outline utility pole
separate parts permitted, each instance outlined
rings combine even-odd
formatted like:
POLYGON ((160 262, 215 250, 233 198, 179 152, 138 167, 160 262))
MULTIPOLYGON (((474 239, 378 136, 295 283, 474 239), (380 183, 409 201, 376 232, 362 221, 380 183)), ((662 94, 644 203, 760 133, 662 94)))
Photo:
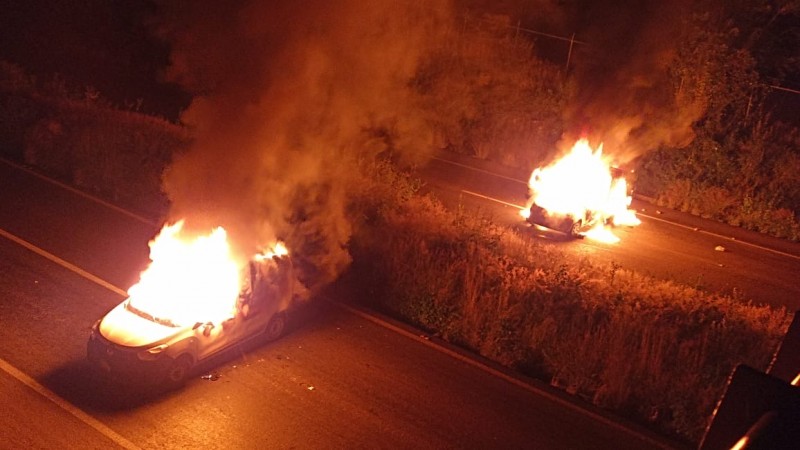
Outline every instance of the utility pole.
POLYGON ((574 32, 571 36, 570 41, 567 58, 566 62, 565 71, 568 72, 570 63, 573 46, 575 42, 575 34, 574 32))

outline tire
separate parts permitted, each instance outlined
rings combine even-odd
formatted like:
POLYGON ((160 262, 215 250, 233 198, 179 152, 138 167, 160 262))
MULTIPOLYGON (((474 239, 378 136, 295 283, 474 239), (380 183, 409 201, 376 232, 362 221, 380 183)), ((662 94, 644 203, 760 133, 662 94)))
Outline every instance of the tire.
POLYGON ((581 236, 580 232, 582 225, 582 220, 576 221, 571 221, 570 226, 565 228, 567 228, 566 233, 569 237, 574 238, 580 238, 581 236))
POLYGON ((173 388, 182 387, 185 383, 189 373, 193 365, 193 361, 191 356, 187 354, 183 354, 173 361, 166 373, 166 382, 169 387, 173 388))
POLYGON ((277 312, 279 313, 275 313, 266 326, 264 332, 265 339, 267 342, 276 340, 283 336, 286 326, 286 314, 282 312, 277 312))

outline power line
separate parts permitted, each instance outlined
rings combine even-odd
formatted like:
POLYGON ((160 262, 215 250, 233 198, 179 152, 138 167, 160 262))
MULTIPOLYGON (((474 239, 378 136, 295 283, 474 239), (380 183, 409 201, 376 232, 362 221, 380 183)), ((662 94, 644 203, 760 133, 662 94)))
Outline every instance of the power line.
POLYGON ((530 34, 538 35, 548 37, 554 39, 568 42, 572 45, 573 44, 586 44, 586 42, 574 39, 574 34, 570 37, 565 37, 551 34, 530 29, 522 27, 521 28, 518 24, 515 28, 520 31, 523 31, 530 34))
MULTIPOLYGON (((561 36, 549 33, 539 31, 523 27, 520 26, 519 20, 516 25, 511 25, 503 24, 504 27, 515 29, 517 32, 522 31, 527 33, 546 37, 571 43, 572 44, 586 44, 586 42, 574 39, 574 34, 570 37, 561 36)), ((494 23, 494 22, 485 18, 481 17, 476 18, 465 15, 464 17, 465 23, 469 20, 475 20, 486 23, 494 23)))
POLYGON ((796 94, 800 94, 800 90, 797 90, 775 85, 769 85, 768 87, 773 89, 778 90, 789 92, 796 94))

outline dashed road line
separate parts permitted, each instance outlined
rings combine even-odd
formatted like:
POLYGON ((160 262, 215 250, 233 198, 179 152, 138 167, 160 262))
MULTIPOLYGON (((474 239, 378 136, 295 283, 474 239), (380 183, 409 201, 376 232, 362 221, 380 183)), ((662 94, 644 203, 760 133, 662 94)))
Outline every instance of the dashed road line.
POLYGON ((0 157, 0 161, 16 169, 24 172, 41 180, 59 187, 72 193, 101 205, 145 224, 154 226, 158 226, 158 224, 149 219, 87 193, 54 179, 48 177, 17 163, 8 160, 0 157))
POLYGON ((525 209, 524 207, 511 203, 500 200, 495 198, 470 191, 466 190, 461 190, 461 192, 474 196, 485 199, 495 202, 522 210, 525 209))
MULTIPOLYGON (((129 449, 138 449, 140 448, 101 422, 70 403, 45 387, 23 372, 0 357, 0 369, 7 373, 28 387, 70 414, 124 448, 129 449)), ((101 286, 122 296, 127 296, 125 291, 78 267, 26 241, 0 228, 0 236, 5 238, 101 286)))
POLYGON ((778 255, 798 260, 800 260, 800 256, 756 244, 720 234, 694 227, 681 224, 657 217, 637 212, 637 214, 654 220, 673 225, 674 226, 690 230, 707 235, 730 241, 754 248, 766 251, 778 255))
POLYGON ((110 428, 101 422, 70 403, 45 387, 23 372, 1 358, 0 359, 0 369, 7 373, 29 388, 56 405, 82 422, 91 427, 109 439, 123 448, 131 450, 139 450, 139 447, 110 428))
MULTIPOLYGON (((694 231, 710 236, 735 242, 753 248, 765 251, 773 254, 790 258, 800 261, 800 256, 741 240, 709 231, 671 221, 640 212, 636 212, 637 216, 645 217, 681 228, 694 231)), ((461 192, 484 199, 522 210, 524 207, 492 197, 466 190, 461 190, 461 192)))
POLYGON ((122 296, 126 296, 128 294, 123 290, 88 272, 30 243, 0 228, 0 236, 5 238, 71 271, 109 290, 122 296))
MULTIPOLYGON (((637 436, 644 440, 663 448, 670 448, 664 444, 640 433, 634 431, 599 414, 589 411, 514 377, 474 359, 432 342, 380 318, 337 301, 327 298, 326 300, 351 313, 404 336, 411 338, 429 347, 511 383, 526 390, 545 397, 569 407, 577 412, 589 415, 605 424, 637 436)), ((139 449, 135 445, 99 421, 44 387, 15 367, 0 358, 0 368, 85 423, 91 426, 123 447, 130 449, 139 449)), ((98 277, 0 228, 0 235, 49 260, 121 296, 127 296, 125 291, 98 277)), ((114 205, 109 204, 88 194, 76 191, 68 186, 62 186, 85 197, 149 224, 149 221, 114 205)), ((469 191, 462 191, 468 194, 484 198, 520 209, 523 207, 469 191)), ((36 176, 61 186, 61 184, 31 171, 36 176)))

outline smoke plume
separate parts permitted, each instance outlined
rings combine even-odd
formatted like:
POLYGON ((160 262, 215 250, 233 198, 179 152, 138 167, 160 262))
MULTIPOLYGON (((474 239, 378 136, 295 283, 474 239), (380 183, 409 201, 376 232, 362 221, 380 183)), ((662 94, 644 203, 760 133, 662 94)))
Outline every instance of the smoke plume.
MULTIPOLYGON (((252 255, 276 238, 283 239, 296 258, 303 260, 301 280, 311 290, 333 280, 350 263, 347 247, 352 225, 347 213, 348 194, 357 177, 354 162, 364 154, 365 129, 388 128, 403 136, 422 136, 408 85, 420 59, 450 15, 446 1, 416 2, 340 0, 232 1, 201 1, 163 2, 157 26, 159 34, 172 44, 172 64, 167 75, 194 94, 194 100, 180 119, 192 130, 194 141, 189 151, 178 157, 164 175, 163 186, 171 201, 170 221, 187 217, 187 225, 203 231, 220 224, 226 228, 239 256, 252 255)), ((396 139, 392 149, 400 153, 424 147, 418 142, 396 139)))
POLYGON ((582 5, 575 11, 583 23, 576 24, 576 28, 585 30, 578 35, 587 44, 576 46, 573 63, 577 90, 574 100, 565 113, 566 126, 573 128, 569 136, 565 136, 563 145, 571 145, 579 135, 584 135, 595 143, 604 142, 606 151, 623 163, 661 145, 680 147, 689 143, 693 137, 692 124, 703 114, 702 105, 682 99, 669 72, 677 50, 683 19, 688 13, 688 1, 627 0, 622 2, 606 0, 578 2, 582 5))

